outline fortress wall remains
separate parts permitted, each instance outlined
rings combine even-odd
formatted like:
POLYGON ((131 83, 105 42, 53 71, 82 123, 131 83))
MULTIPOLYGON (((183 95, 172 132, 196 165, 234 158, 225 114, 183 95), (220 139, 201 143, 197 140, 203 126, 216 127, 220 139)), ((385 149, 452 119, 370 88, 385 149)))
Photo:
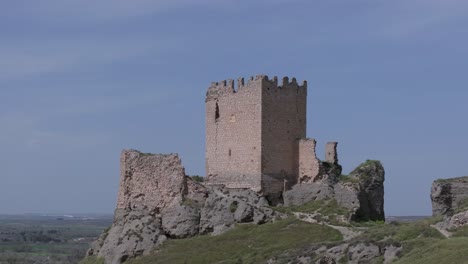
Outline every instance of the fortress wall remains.
POLYGON ((337 143, 338 144, 337 142, 329 142, 326 144, 325 153, 325 161, 332 164, 338 164, 337 143))
POLYGON ((301 139, 299 142, 299 183, 304 182, 313 182, 316 177, 320 175, 320 167, 321 163, 319 159, 317 158, 316 153, 316 143, 315 139, 301 139))
POLYGON ((234 87, 234 81, 228 80, 212 84, 208 90, 206 100, 206 162, 207 184, 223 184, 230 188, 249 188, 257 191, 261 190, 261 84, 261 79, 251 77, 246 84, 243 78, 238 80, 237 91, 234 87))
POLYGON ((288 187, 297 183, 298 176, 299 156, 299 139, 306 137, 306 109, 307 83, 305 82, 300 86, 294 77, 290 82, 287 77, 283 78, 281 85, 278 85, 278 81, 276 77, 271 80, 264 76, 262 80, 262 169, 263 175, 268 175, 268 177, 263 176, 264 189, 270 192, 277 192, 280 187, 282 192, 283 187, 283 183, 286 179, 288 187))
POLYGON ((117 209, 148 210, 167 208, 181 203, 183 194, 186 187, 185 172, 180 159, 177 154, 148 154, 133 150, 123 150, 121 154, 120 163, 120 185, 117 202, 117 209))

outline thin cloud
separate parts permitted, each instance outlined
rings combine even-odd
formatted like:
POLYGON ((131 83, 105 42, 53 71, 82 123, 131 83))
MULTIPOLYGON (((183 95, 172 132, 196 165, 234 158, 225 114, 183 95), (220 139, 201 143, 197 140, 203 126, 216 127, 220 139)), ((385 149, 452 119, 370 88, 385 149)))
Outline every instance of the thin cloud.
POLYGON ((415 0, 411 1, 400 1, 382 2, 381 11, 375 14, 375 22, 384 18, 381 25, 380 31, 384 37, 395 38, 405 38, 417 34, 426 32, 437 26, 442 24, 455 22, 460 18, 468 16, 468 1, 448 0, 441 1, 437 0, 415 0))
POLYGON ((68 72, 92 65, 94 66, 109 63, 114 63, 150 53, 161 53, 170 49, 178 48, 177 42, 174 38, 154 39, 145 37, 131 38, 110 38, 102 39, 90 37, 86 39, 74 38, 64 38, 56 37, 51 38, 46 41, 40 39, 35 41, 35 45, 29 45, 29 43, 12 40, 0 44, 0 73, 0 80, 25 77, 36 74, 68 72))
POLYGON ((49 20, 74 21, 87 21, 91 20, 98 21, 102 21, 120 19, 126 19, 141 16, 154 14, 176 8, 180 8, 198 6, 217 6, 229 3, 232 1, 200 0, 195 1, 189 0, 159 0, 157 1, 151 0, 55 0, 46 0, 42 1, 15 1, 4 8, 4 14, 11 16, 28 16, 33 19, 49 20))

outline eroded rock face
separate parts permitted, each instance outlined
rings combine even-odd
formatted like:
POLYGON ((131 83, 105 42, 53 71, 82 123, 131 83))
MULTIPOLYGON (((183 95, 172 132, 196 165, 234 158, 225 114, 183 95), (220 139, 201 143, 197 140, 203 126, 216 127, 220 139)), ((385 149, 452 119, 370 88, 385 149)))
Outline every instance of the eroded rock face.
POLYGON ((284 193, 284 206, 290 206, 300 205, 315 200, 335 199, 339 205, 349 209, 353 212, 353 220, 385 220, 384 207, 384 187, 385 173, 382 164, 378 161, 371 161, 369 160, 359 166, 347 176, 340 176, 341 168, 330 167, 327 171, 326 177, 321 177, 321 180, 309 183, 303 183, 293 186, 292 189, 284 193))
POLYGON ((373 161, 369 160, 358 166, 355 170, 350 173, 349 177, 353 179, 358 179, 359 187, 358 197, 360 205, 356 213, 356 218, 363 220, 385 220, 384 207, 384 188, 385 172, 382 164, 378 161, 373 161))
POLYGON ((468 205, 468 176, 464 176, 466 177, 462 177, 447 179, 440 179, 433 182, 431 189, 431 196, 433 216, 442 215, 453 215, 455 211, 459 211, 465 209, 468 205))
POLYGON ((89 256, 95 256, 104 257, 106 264, 118 264, 123 262, 129 258, 147 253, 155 246, 160 244, 165 241, 167 237, 161 228, 161 218, 153 212, 136 210, 132 211, 121 209, 116 209, 114 217, 114 221, 110 229, 106 231, 99 237, 97 241, 93 242, 87 254, 89 256))
POLYGON ((207 233, 218 234, 230 229, 237 223, 251 223, 260 224, 272 221, 281 215, 269 208, 266 199, 252 190, 240 189, 230 189, 220 186, 211 186, 207 187, 186 176, 180 159, 175 153, 166 155, 141 153, 135 150, 123 150, 121 157, 121 171, 119 195, 113 223, 109 230, 103 233, 98 240, 93 243, 87 254, 89 256, 96 256, 105 258, 106 264, 119 264, 130 258, 147 253, 167 239, 179 239, 207 233))
POLYGON ((298 256, 289 259, 286 252, 282 257, 281 261, 270 260, 268 263, 276 264, 277 263, 305 263, 326 264, 335 263, 350 263, 354 264, 371 263, 390 263, 400 257, 403 249, 399 243, 390 244, 367 241, 365 242, 343 243, 332 246, 334 247, 320 246, 313 246, 302 248, 300 252, 296 253, 298 256))
POLYGON ((209 195, 201 211, 200 228, 200 233, 203 234, 209 233, 218 234, 234 227, 235 223, 247 223, 262 224, 270 221, 276 217, 281 217, 278 213, 269 208, 266 199, 253 191, 248 189, 230 189, 220 186, 210 186, 209 189, 210 190, 209 195))

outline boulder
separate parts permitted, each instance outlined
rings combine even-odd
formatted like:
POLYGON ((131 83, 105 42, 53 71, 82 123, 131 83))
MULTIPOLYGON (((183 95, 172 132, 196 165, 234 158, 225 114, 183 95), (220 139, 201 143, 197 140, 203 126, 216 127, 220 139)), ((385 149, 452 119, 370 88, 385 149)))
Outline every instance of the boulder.
POLYGON ((434 181, 431 188, 431 193, 430 195, 432 203, 432 212, 433 216, 442 215, 446 215, 450 216, 457 212, 461 211, 468 208, 468 176, 463 177, 454 178, 446 179, 439 179, 434 181))
POLYGON ((336 262, 334 258, 330 256, 326 255, 323 256, 315 263, 320 264, 336 264, 336 262))
POLYGON ((130 211, 122 209, 116 209, 114 217, 114 221, 110 229, 106 231, 99 237, 97 241, 93 242, 87 253, 88 256, 96 256, 105 258, 105 264, 119 264, 130 258, 147 253, 155 246, 164 242, 167 238, 161 227, 161 219, 154 212, 148 211, 134 210, 130 211))
POLYGON ((335 174, 341 170, 328 170, 327 177, 321 178, 321 180, 309 183, 307 182, 295 185, 289 190, 284 193, 284 206, 294 206, 301 205, 314 200, 318 200, 335 199, 339 205, 349 209, 352 213, 352 220, 385 220, 384 207, 384 188, 385 172, 382 165, 379 161, 369 160, 360 165, 347 176, 339 175, 335 174))
POLYGON ((231 228, 237 223, 247 223, 262 224, 268 222, 273 221, 278 217, 284 216, 268 207, 268 203, 265 198, 253 191, 248 189, 230 189, 223 186, 208 186, 208 196, 201 211, 200 226, 200 234, 208 233, 219 234, 231 228))
POLYGON ((373 260, 381 256, 381 254, 379 246, 372 243, 358 243, 358 244, 350 246, 348 249, 347 256, 348 262, 346 262, 351 264, 365 263, 369 263, 373 260))
POLYGON ((199 209, 186 205, 179 205, 171 208, 166 209, 161 215, 162 221, 162 227, 166 235, 171 238, 184 238, 193 236, 199 234, 200 213, 199 209))

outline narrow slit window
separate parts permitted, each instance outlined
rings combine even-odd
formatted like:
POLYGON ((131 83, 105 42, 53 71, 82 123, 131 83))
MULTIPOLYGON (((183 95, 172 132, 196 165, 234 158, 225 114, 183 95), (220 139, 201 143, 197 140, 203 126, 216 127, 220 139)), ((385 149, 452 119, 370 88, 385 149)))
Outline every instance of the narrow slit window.
POLYGON ((231 149, 229 149, 228 154, 230 158, 232 153, 231 150, 231 149))
POLYGON ((216 103, 215 114, 215 121, 217 121, 218 120, 220 116, 219 111, 219 107, 218 103, 216 103))

